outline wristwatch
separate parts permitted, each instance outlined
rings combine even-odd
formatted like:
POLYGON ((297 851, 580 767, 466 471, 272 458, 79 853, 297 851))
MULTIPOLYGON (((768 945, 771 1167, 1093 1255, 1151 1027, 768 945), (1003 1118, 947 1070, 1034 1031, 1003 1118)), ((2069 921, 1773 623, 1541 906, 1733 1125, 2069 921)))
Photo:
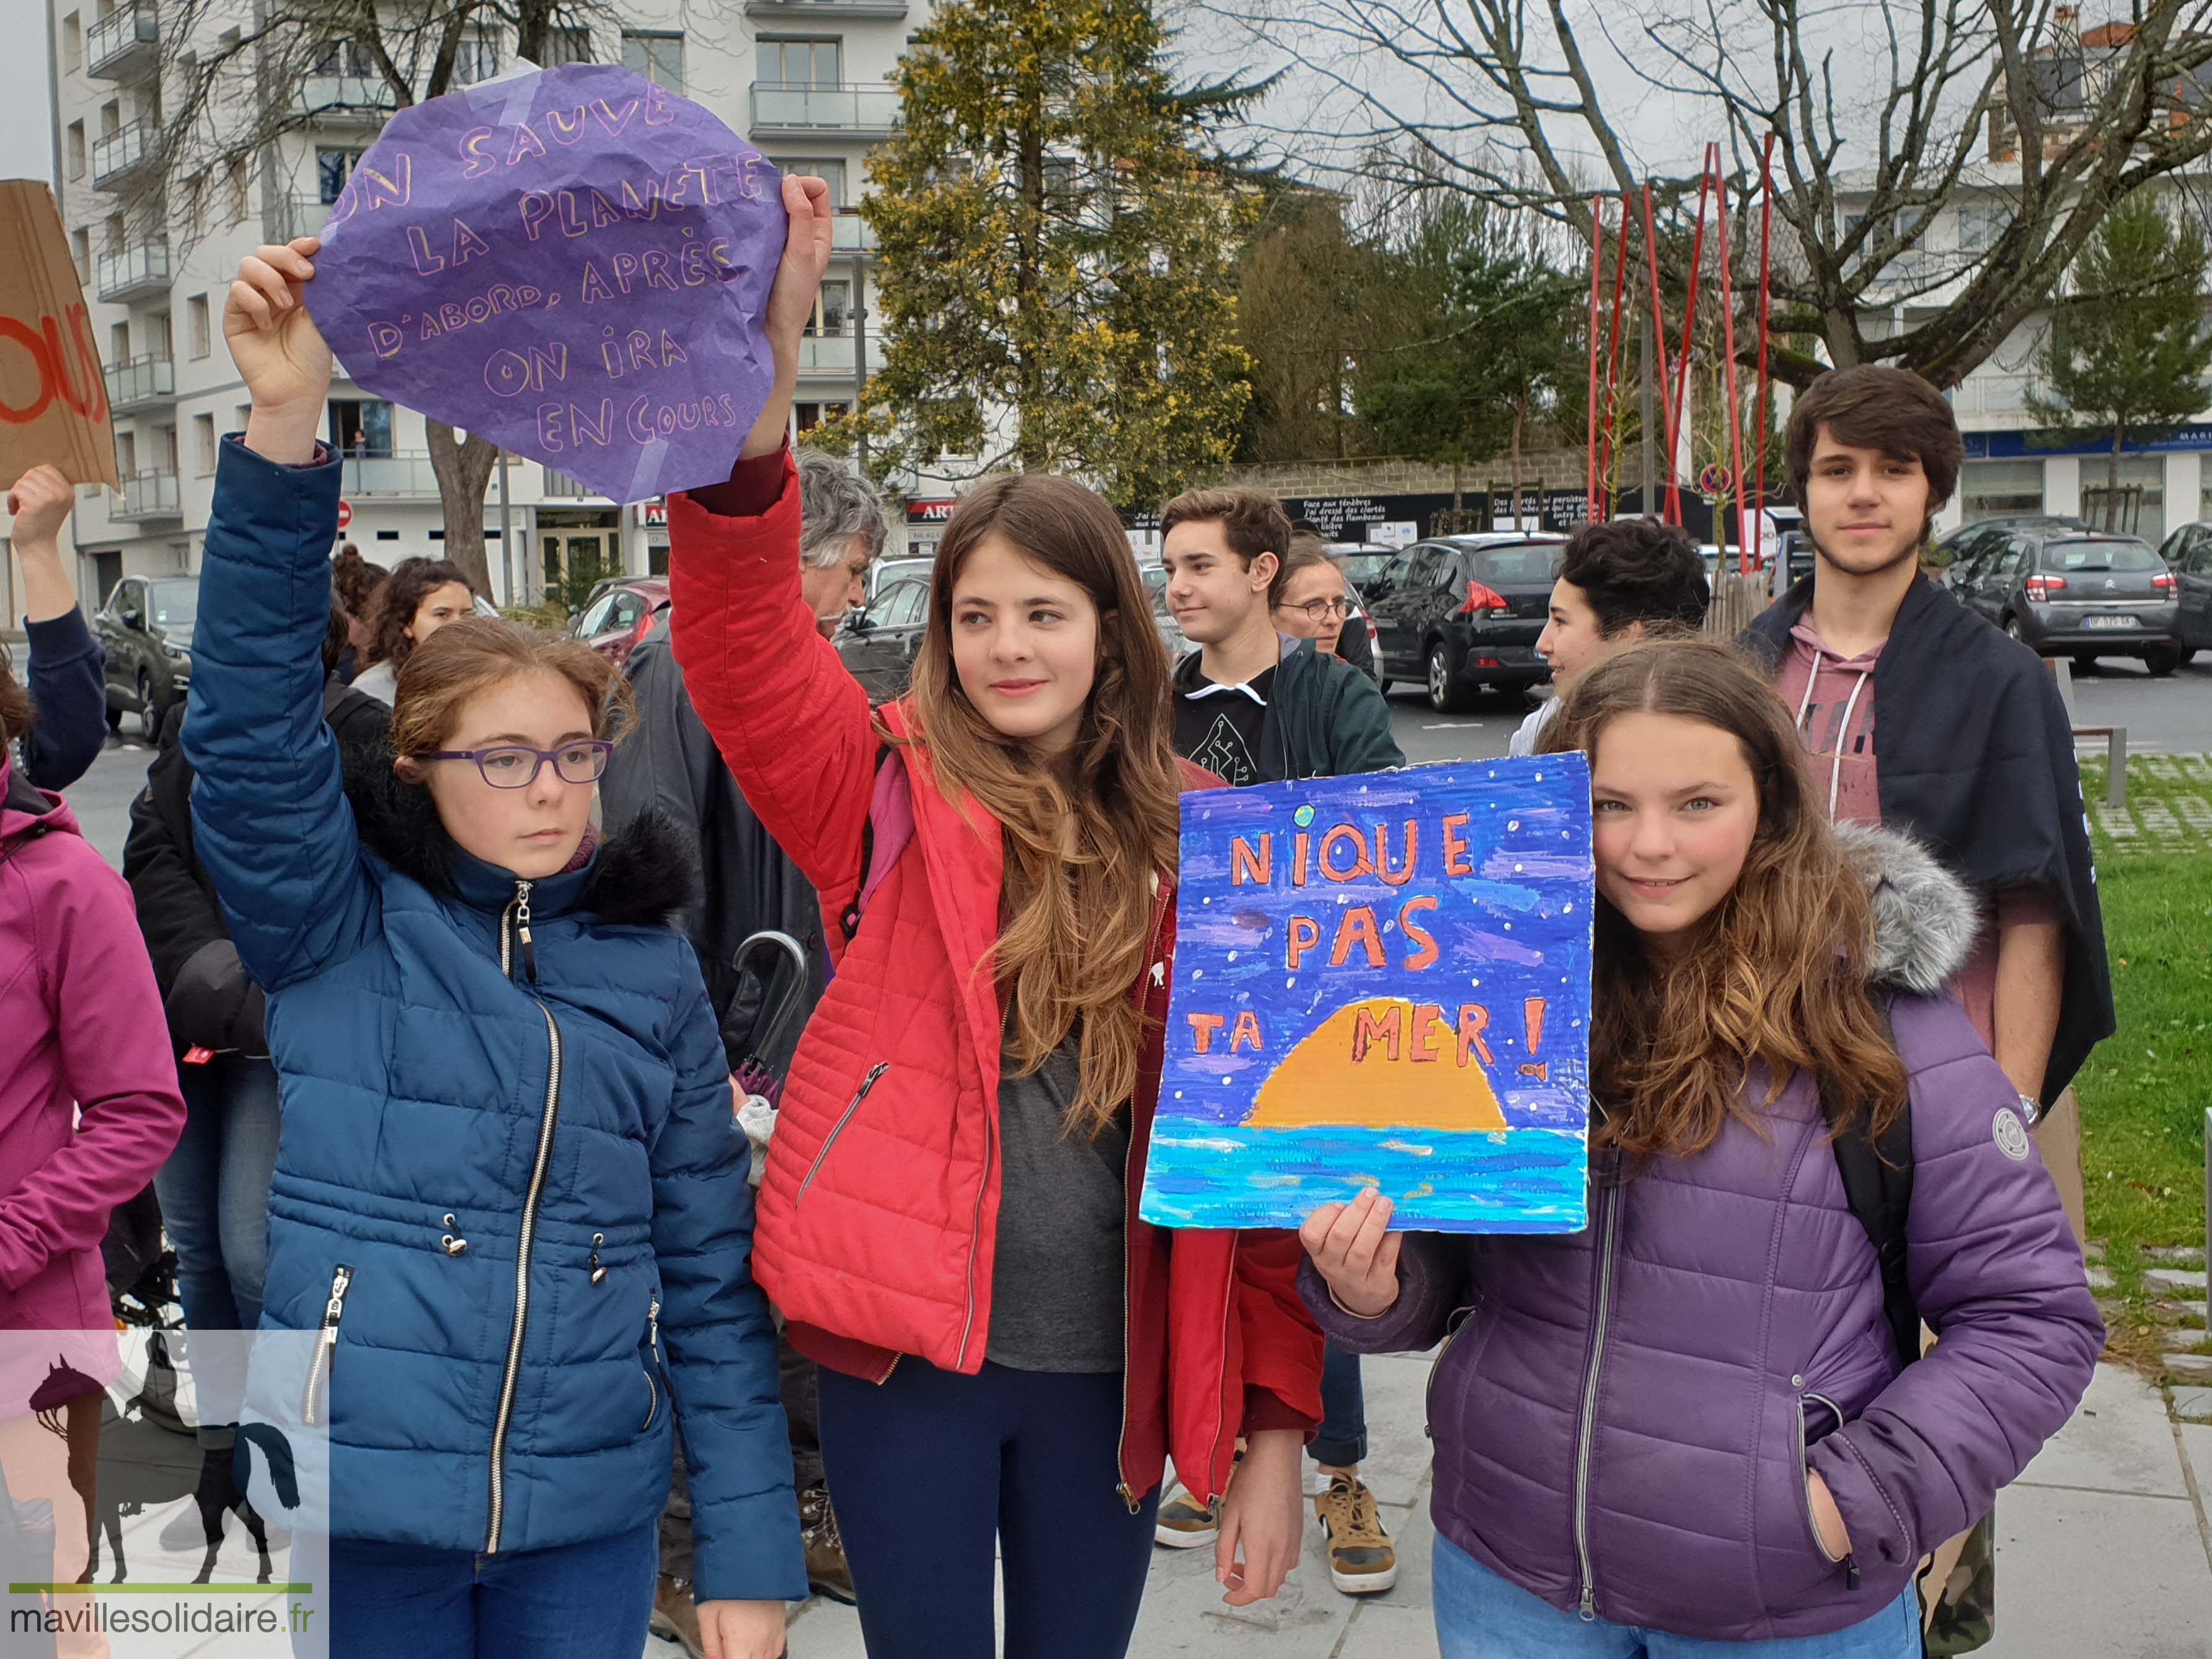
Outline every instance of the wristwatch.
POLYGON ((2038 1097, 2023 1091, 2019 1093, 2018 1098, 2022 1121, 2027 1127, 2033 1128, 2043 1114, 2045 1109, 2038 1097))

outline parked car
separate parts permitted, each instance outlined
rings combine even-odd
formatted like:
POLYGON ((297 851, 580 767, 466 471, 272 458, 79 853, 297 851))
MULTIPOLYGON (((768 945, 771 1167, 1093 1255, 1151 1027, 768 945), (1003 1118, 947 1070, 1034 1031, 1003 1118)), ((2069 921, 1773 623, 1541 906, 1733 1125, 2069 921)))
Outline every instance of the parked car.
POLYGON ((664 577, 625 578, 602 588, 570 622, 565 635, 586 643, 621 667, 670 603, 669 581, 664 577))
POLYGON ((2054 514, 2021 514, 1980 520, 1948 532, 1935 541, 1923 562, 1938 571, 1938 583, 1957 589, 1952 575, 1963 566, 2002 545, 2010 532, 2033 530, 2088 532, 2092 527, 2078 517, 2054 514))
POLYGON ((1380 679, 1386 691, 1394 679, 1424 684, 1432 707, 1443 713, 1464 710, 1479 686, 1516 690, 1548 679, 1550 665, 1534 649, 1547 620, 1549 599, 1565 538, 1558 536, 1516 532, 1450 537, 1419 543, 1398 553, 1375 580, 1366 599, 1375 627, 1380 679))
MULTIPOLYGON (((866 690, 872 704, 880 704, 904 694, 911 677, 915 659, 927 630, 932 584, 929 579, 932 560, 909 561, 921 567, 917 574, 900 576, 880 589, 864 609, 851 614, 834 640, 846 666, 866 690)), ((1154 592, 1154 622, 1171 664, 1191 648, 1190 643, 1164 605, 1164 582, 1154 592)))
POLYGON ((199 588, 197 577, 130 577, 118 580, 94 619, 94 630, 105 654, 106 695, 109 727, 118 732, 125 712, 138 713, 145 737, 154 738, 169 708, 186 695, 191 674, 191 644, 199 588))
POLYGON ((1362 543, 1328 544, 1327 550, 1341 566, 1356 587, 1363 592, 1382 572, 1397 555, 1397 549, 1362 543))
POLYGON ((867 599, 872 602, 876 596, 896 581, 918 578, 927 582, 933 570, 934 558, 928 556, 900 556, 892 558, 878 558, 869 567, 866 585, 867 599))
POLYGON ((2140 657, 2154 677, 2172 674, 2189 655, 2179 642, 2177 578, 2157 552, 2140 538, 2051 524, 2031 524, 1985 533, 1972 539, 1948 572, 1951 590, 1962 603, 2045 656, 2069 654, 2083 665, 2103 655, 2140 657))
POLYGON ((2160 551, 2177 580, 2178 642, 2186 661, 2201 650, 2212 647, 2212 523, 2198 522, 2179 527, 2168 537, 2160 551))

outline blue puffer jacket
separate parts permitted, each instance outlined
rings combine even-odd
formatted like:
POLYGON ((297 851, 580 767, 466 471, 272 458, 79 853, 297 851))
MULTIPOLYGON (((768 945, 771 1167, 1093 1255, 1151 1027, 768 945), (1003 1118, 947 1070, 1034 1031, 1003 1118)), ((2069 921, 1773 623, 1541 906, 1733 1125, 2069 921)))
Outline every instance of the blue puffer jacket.
MULTIPOLYGON (((720 1043, 690 946, 665 924, 693 878, 685 844, 661 819, 644 820, 575 871, 528 884, 452 847, 427 799, 377 764, 349 781, 321 716, 321 661, 339 480, 336 461, 285 468, 225 441, 204 554, 185 749, 196 771, 195 834, 246 969, 269 994, 267 1033, 282 1080, 284 1126, 271 1195, 264 1328, 328 1332, 304 1388, 283 1409, 328 1422, 333 1533, 476 1552, 521 1552, 604 1537, 652 1522, 667 1497, 672 1404, 681 1413, 690 1472, 699 1598, 796 1599, 807 1594, 769 1308, 750 1276, 752 1209, 720 1043), (521 949, 515 906, 526 896, 532 948, 521 949)), ((256 1398, 271 1387, 257 1359, 256 1398)))

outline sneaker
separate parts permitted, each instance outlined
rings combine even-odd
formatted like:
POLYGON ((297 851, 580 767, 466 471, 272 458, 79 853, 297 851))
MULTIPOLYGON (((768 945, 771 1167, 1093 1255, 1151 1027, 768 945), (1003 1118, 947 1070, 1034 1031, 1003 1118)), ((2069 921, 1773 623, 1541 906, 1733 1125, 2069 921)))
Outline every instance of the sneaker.
POLYGON ((816 1486, 800 1494, 799 1509, 804 1549, 811 1589, 845 1606, 856 1605, 856 1594, 828 1489, 816 1486))
POLYGON ((1377 1504, 1370 1490, 1355 1477, 1339 1475, 1333 1479, 1327 1492, 1316 1500, 1315 1510, 1327 1534, 1326 1549, 1334 1587, 1348 1595, 1388 1591, 1395 1583, 1397 1568, 1395 1548, 1381 1522, 1377 1504))
POLYGON ((1186 1489, 1160 1506, 1156 1517, 1155 1536, 1157 1544, 1173 1548, 1186 1549, 1212 1544, 1218 1537, 1219 1527, 1219 1504, 1202 1504, 1186 1489))
POLYGON ((653 1609, 648 1624, 652 1635, 680 1645, 690 1659, 704 1659, 703 1640, 690 1581, 660 1574, 658 1579, 653 1609))

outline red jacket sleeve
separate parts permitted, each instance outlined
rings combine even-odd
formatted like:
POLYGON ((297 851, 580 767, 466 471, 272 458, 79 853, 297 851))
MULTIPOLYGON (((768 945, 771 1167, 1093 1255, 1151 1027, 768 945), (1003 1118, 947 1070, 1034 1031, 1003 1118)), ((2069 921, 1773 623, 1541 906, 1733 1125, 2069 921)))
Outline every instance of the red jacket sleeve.
POLYGON ((723 516, 690 495, 670 498, 671 645, 694 705, 755 815, 813 885, 827 896, 857 884, 878 744, 866 694, 821 633, 800 594, 799 495, 795 465, 783 457, 781 489, 765 510, 750 516, 723 516))
POLYGON ((1310 1437, 1322 1418, 1322 1340, 1319 1328, 1303 1304, 1297 1288, 1298 1267, 1304 1253, 1297 1233, 1255 1230, 1238 1234, 1235 1252, 1237 1310, 1243 1340, 1245 1431, 1296 1427, 1310 1437))

